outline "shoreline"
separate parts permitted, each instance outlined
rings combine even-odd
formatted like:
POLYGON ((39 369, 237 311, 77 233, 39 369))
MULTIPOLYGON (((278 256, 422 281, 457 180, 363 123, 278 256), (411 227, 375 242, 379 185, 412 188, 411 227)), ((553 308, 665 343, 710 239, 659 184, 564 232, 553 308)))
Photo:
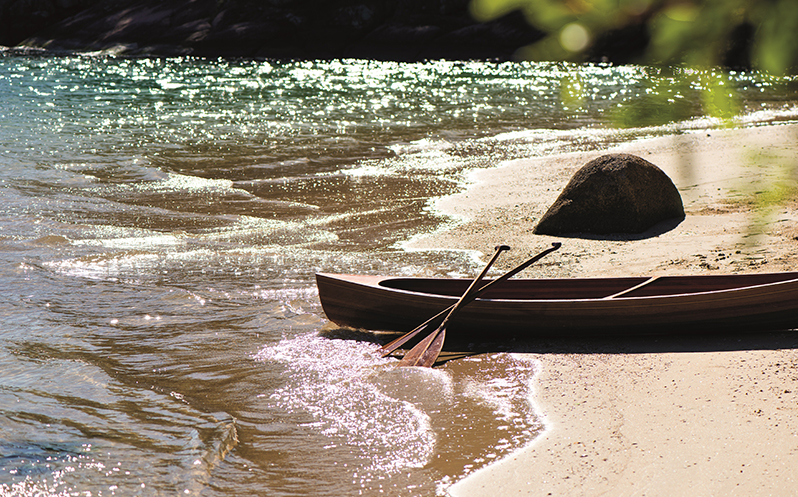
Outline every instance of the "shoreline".
MULTIPOLYGON (((569 343, 550 340, 522 352, 540 363, 541 370, 534 380, 532 406, 546 424, 546 431, 527 446, 449 487, 448 494, 459 497, 493 495, 790 495, 798 479, 798 333, 786 332, 753 335, 590 340, 569 343)), ((411 241, 410 249, 454 249, 487 252, 499 242, 518 247, 501 260, 496 271, 505 270, 557 240, 564 247, 525 272, 527 277, 572 277, 793 271, 798 257, 798 202, 788 193, 797 185, 792 156, 798 148, 798 125, 779 125, 737 129, 704 131, 627 143, 604 151, 509 161, 494 169, 477 171, 468 190, 436 201, 437 209, 465 220, 445 230, 411 241), (641 236, 585 239, 535 235, 530 231, 576 170, 597 156, 611 152, 633 153, 651 161, 669 175, 681 193, 687 218, 676 226, 661 226, 641 236), (768 189, 787 194, 770 209, 754 210, 768 199, 768 189)))

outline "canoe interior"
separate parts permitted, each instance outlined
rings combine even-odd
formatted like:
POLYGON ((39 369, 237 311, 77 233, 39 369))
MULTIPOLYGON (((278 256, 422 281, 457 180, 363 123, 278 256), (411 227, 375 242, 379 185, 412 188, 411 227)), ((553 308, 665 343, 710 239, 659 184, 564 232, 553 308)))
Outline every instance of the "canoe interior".
MULTIPOLYGON (((570 299, 603 299, 619 293, 646 282, 649 277, 628 277, 622 278, 529 279, 508 280, 482 295, 482 299, 534 300, 539 299, 551 300, 570 299)), ((794 280, 798 279, 798 273, 770 273, 766 274, 700 276, 665 276, 615 298, 643 297, 688 294, 736 289, 794 280)), ((389 278, 378 282, 381 287, 411 292, 458 297, 463 294, 472 280, 461 279, 389 278)))

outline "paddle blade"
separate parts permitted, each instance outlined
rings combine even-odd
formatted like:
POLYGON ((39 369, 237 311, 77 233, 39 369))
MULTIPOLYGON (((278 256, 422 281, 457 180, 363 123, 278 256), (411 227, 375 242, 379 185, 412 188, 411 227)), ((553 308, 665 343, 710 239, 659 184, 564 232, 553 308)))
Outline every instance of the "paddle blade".
POLYGON ((422 367, 432 367, 435 363, 441 352, 445 338, 446 330, 444 326, 443 328, 439 330, 433 341, 427 349, 416 362, 415 366, 422 367))
POLYGON ((425 354, 432 344, 432 343, 439 334, 439 329, 436 329, 412 348, 401 360, 399 364, 400 367, 409 366, 417 366, 420 358, 425 354))

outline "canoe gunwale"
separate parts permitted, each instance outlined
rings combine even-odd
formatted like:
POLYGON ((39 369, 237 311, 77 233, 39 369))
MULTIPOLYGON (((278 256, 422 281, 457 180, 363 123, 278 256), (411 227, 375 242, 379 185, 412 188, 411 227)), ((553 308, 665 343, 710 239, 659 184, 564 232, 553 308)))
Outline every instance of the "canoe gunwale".
MULTIPOLYGON (((798 273, 766 273, 770 275, 783 275, 792 274, 794 278, 783 280, 736 287, 703 291, 637 296, 629 296, 623 295, 617 296, 609 295, 605 297, 558 299, 525 299, 503 298, 487 298, 481 297, 475 300, 486 302, 502 302, 555 303, 564 301, 573 302, 636 300, 644 301, 674 298, 697 297, 708 295, 721 295, 727 293, 747 291, 788 285, 798 283, 798 273)), ((398 287, 386 286, 384 282, 394 280, 415 280, 411 277, 373 276, 374 283, 360 283, 379 289, 409 295, 455 301, 460 297, 436 293, 410 290, 398 287)), ((643 283, 653 282, 653 278, 641 277, 625 277, 621 278, 594 278, 599 280, 643 279, 643 283)), ((322 276, 337 278, 353 276, 359 278, 364 277, 355 275, 344 275, 325 273, 318 273, 322 276)), ((705 276, 697 275, 695 276, 668 276, 656 278, 660 280, 667 278, 701 278, 705 276)), ((563 281, 558 279, 535 279, 535 281, 563 281)), ((623 292, 634 290, 637 285, 633 285, 623 292)), ((573 279, 577 281, 591 280, 591 278, 573 279)), ((711 275, 733 277, 738 275, 711 275)), ((491 280, 487 279, 483 281, 487 283, 491 280)), ((522 278, 514 281, 524 281, 522 278)), ((466 282, 471 280, 460 280, 466 282)))

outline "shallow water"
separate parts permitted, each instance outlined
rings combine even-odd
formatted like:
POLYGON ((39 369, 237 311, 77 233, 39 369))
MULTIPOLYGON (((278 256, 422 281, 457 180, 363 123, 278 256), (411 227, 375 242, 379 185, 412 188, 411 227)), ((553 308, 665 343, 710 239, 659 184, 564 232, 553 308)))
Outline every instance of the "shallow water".
MULTIPOLYGON (((476 273, 474 253, 406 252, 400 243, 453 221, 431 210, 431 199, 463 189, 468 172, 513 158, 599 148, 610 143, 719 125, 701 116, 673 125, 622 130, 609 127, 611 109, 646 91, 643 83, 653 72, 639 67, 434 62, 419 64, 354 61, 283 62, 174 59, 126 59, 98 56, 36 58, 0 57, 0 382, 0 495, 411 495, 443 493, 449 484, 529 443, 542 428, 529 400, 536 364, 525 357, 496 352, 459 359, 434 370, 395 369, 395 360, 375 357, 379 337, 331 326, 319 306, 313 278, 316 271, 446 276, 476 273), (577 74, 584 89, 580 105, 563 107, 560 82, 577 74)), ((794 82, 740 73, 733 78, 746 104, 741 125, 796 117, 794 82)), ((678 95, 696 107, 696 94, 678 95)))

